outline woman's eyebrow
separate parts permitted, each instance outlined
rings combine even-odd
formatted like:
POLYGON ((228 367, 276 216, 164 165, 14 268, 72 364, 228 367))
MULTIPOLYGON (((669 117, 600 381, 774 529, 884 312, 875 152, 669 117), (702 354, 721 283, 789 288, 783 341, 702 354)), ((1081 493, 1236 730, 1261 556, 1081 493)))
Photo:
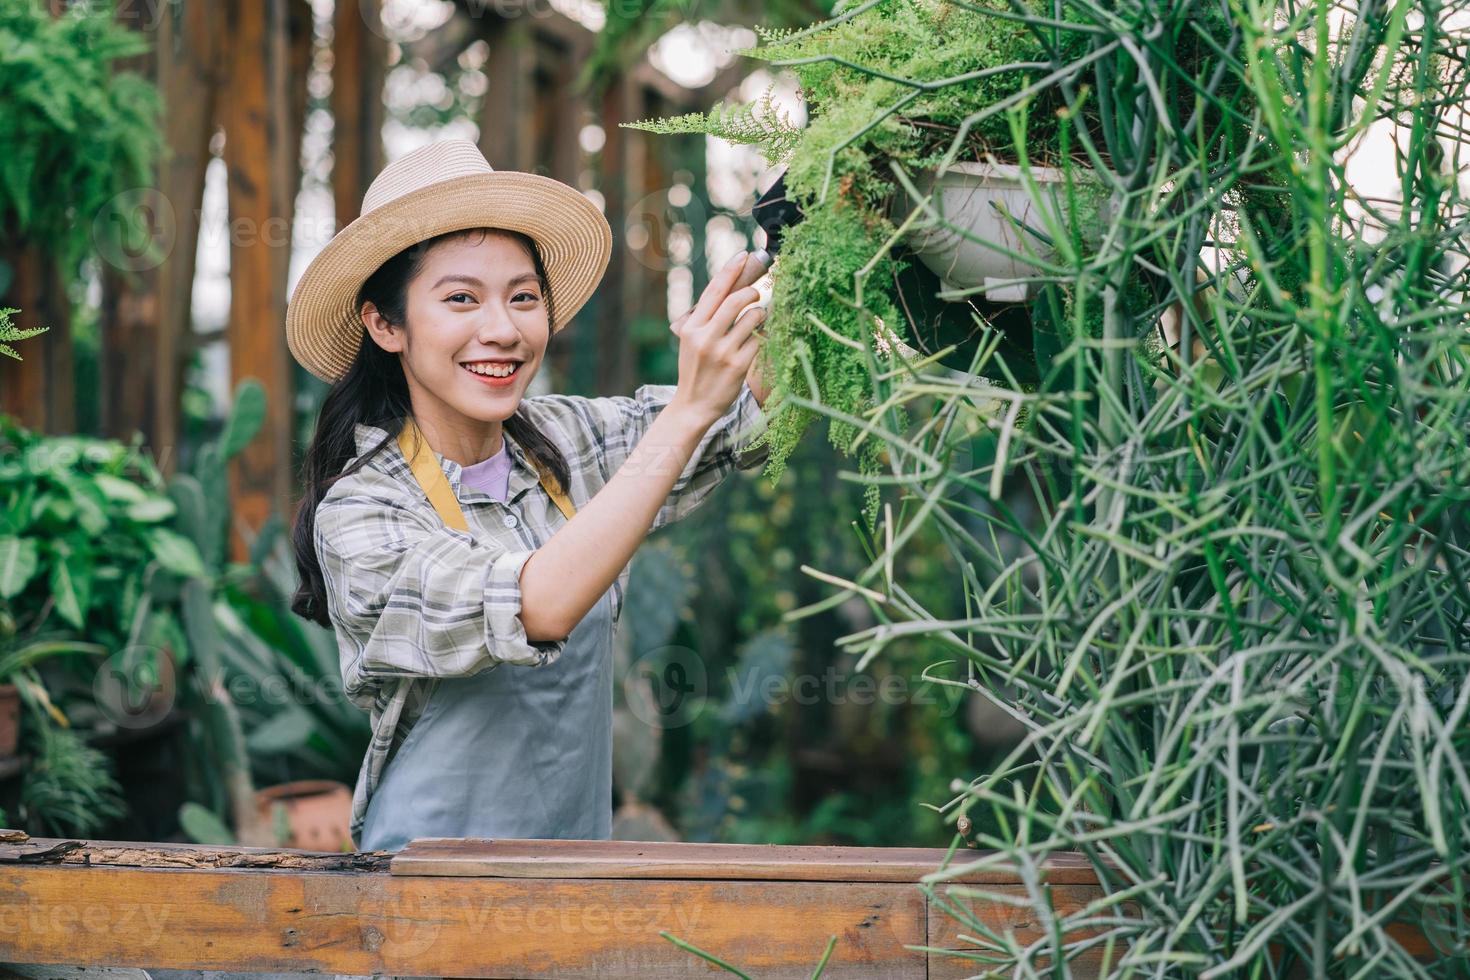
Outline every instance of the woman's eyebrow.
MULTIPOLYGON (((473 276, 462 274, 450 274, 443 277, 432 286, 430 290, 436 290, 447 283, 458 282, 482 289, 486 288, 483 281, 473 276)), ((508 281, 507 285, 514 285, 526 281, 540 281, 535 272, 519 274, 508 281)))

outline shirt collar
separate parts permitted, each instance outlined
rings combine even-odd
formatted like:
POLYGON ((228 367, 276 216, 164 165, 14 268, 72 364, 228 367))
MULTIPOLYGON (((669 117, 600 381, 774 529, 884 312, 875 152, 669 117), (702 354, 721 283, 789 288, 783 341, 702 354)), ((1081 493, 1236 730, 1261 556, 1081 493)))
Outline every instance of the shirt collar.
MULTIPOLYGON (((539 486, 540 480, 539 473, 531 463, 524 450, 506 430, 503 435, 507 451, 511 458, 511 467, 508 479, 506 501, 513 501, 530 488, 539 486)), ((376 466, 391 475, 410 484, 416 483, 411 471, 397 444, 397 438, 393 439, 365 465, 376 466)), ((481 495, 493 500, 483 491, 462 485, 461 478, 463 468, 461 464, 434 451, 434 454, 457 497, 466 498, 481 495)), ((356 423, 354 430, 355 447, 359 457, 388 437, 387 429, 363 423, 356 423)))

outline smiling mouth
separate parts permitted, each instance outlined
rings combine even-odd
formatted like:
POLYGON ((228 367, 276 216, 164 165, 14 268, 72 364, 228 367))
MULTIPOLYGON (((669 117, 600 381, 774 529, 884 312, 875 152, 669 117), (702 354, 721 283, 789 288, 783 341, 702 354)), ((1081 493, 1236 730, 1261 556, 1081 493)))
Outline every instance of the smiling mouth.
POLYGON ((515 376, 524 362, 463 362, 460 366, 470 373, 482 378, 505 379, 515 376))

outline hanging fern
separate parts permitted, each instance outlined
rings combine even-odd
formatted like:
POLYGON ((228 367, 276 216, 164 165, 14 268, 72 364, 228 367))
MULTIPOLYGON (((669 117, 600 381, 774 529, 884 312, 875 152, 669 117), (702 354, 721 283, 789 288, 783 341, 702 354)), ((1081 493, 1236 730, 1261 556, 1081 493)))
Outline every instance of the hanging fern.
POLYGON ((44 327, 32 328, 19 328, 13 325, 10 316, 21 311, 14 308, 0 308, 0 354, 19 360, 23 359, 7 342, 23 340, 44 332, 49 328, 44 327))
POLYGON ((638 129, 658 134, 706 134, 739 144, 750 145, 759 151, 769 163, 778 163, 789 157, 801 140, 803 131, 773 102, 772 93, 774 86, 768 86, 760 99, 746 105, 732 105, 722 102, 706 113, 695 112, 660 120, 646 120, 622 124, 625 128, 638 129))
POLYGON ((39 0, 0 0, 0 105, 5 106, 6 150, 0 157, 0 226, 6 237, 40 244, 59 258, 70 276, 82 257, 93 248, 125 243, 134 209, 118 209, 121 221, 107 219, 107 207, 119 193, 151 185, 153 164, 162 146, 157 124, 161 105, 155 85, 134 72, 114 70, 114 62, 147 52, 147 38, 118 23, 113 1, 105 0, 73 5, 62 15, 52 18, 39 0))

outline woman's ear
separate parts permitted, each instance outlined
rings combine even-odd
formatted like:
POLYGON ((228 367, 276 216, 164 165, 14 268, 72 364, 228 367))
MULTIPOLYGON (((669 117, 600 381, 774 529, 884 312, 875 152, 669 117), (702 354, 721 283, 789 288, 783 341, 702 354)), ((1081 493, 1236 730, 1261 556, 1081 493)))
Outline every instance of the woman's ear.
POLYGON ((401 353, 403 349, 403 330, 394 325, 383 316, 372 302, 365 302, 360 315, 371 339, 381 348, 390 353, 401 353))

